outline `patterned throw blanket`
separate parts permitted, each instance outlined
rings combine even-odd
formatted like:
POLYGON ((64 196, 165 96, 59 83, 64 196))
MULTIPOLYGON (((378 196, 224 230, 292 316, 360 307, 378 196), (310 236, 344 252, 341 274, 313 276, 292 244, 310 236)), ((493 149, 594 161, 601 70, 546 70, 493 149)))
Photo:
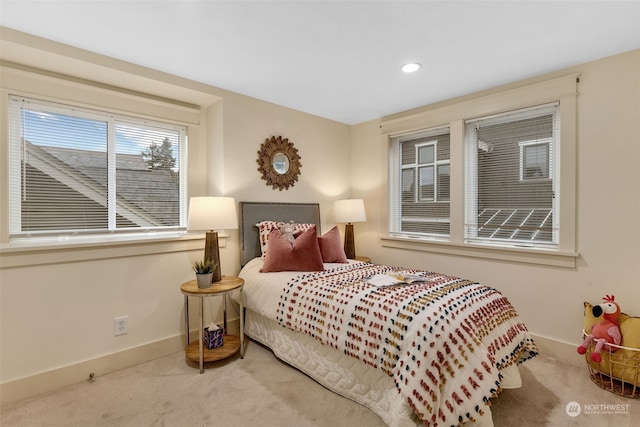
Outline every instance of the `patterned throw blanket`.
POLYGON ((281 325, 306 334, 389 375, 418 418, 427 426, 454 426, 470 421, 483 414, 489 399, 499 393, 501 377, 499 370, 514 364, 519 364, 537 354, 537 349, 511 303, 496 290, 467 280, 424 271, 400 269, 374 264, 355 263, 333 270, 304 274, 293 279, 286 285, 279 304, 277 318, 281 325), (366 283, 366 277, 392 271, 422 275, 427 281, 408 285, 377 287, 366 283))

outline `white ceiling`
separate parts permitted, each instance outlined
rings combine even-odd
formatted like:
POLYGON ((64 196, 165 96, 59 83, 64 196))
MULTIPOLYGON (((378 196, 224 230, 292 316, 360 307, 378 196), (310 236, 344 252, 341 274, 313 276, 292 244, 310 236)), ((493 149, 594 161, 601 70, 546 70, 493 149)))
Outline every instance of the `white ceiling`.
POLYGON ((628 1, 277 1, 146 0, 121 1, 0 0, 0 25, 29 33, 348 124, 353 124, 549 72, 634 49, 640 48, 640 0, 628 1), (406 75, 399 70, 408 61, 418 61, 424 66, 417 73, 406 75))

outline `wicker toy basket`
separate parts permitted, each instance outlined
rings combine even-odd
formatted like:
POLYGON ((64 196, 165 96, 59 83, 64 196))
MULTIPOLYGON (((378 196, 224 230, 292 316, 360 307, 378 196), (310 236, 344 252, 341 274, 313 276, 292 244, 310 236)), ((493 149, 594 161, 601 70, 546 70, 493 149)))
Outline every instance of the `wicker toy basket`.
MULTIPOLYGON (((590 357, 593 352, 595 344, 593 340, 589 343, 585 356, 590 374, 591 380, 600 387, 615 394, 630 398, 640 399, 640 349, 621 346, 611 344, 609 349, 606 345, 600 352, 602 359, 600 363, 593 362, 590 357)), ((586 334, 583 330, 583 335, 586 339, 586 334)))

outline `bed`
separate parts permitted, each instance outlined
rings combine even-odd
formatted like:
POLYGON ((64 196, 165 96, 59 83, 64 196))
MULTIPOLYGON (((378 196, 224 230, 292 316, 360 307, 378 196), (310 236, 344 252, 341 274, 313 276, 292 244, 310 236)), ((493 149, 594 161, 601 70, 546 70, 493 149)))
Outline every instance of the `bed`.
MULTIPOLYGON (((270 348, 277 357, 305 373, 328 389, 368 407, 390 426, 451 426, 458 425, 493 426, 489 402, 503 389, 521 386, 518 365, 537 355, 537 349, 526 328, 507 299, 494 289, 452 276, 424 270, 407 269, 352 260, 324 258, 319 269, 316 264, 308 271, 291 271, 274 261, 280 239, 291 238, 282 227, 285 222, 297 227, 295 243, 319 238, 316 245, 321 247, 326 235, 335 236, 336 227, 321 235, 319 205, 312 203, 279 203, 241 202, 241 276, 245 281, 245 333, 252 339, 270 348), (378 287, 370 284, 368 278, 392 273, 420 276, 422 281, 415 284, 378 287), (266 244, 267 234, 271 240, 271 246, 266 244), (279 230, 274 232, 274 224, 279 224, 279 230), (264 225, 270 223, 271 231, 264 225)), ((301 263, 318 255, 302 255, 301 263)))

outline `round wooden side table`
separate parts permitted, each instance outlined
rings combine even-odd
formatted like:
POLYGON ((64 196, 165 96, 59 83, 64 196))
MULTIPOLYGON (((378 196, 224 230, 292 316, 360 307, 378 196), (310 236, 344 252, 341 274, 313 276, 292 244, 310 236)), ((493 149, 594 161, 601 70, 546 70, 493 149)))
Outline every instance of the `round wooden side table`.
POLYGON ((181 286, 181 291, 184 295, 185 313, 185 328, 187 344, 186 355, 190 360, 199 361, 200 373, 204 373, 204 362, 217 361, 231 356, 240 351, 240 357, 244 358, 244 340, 243 297, 242 293, 244 284, 244 279, 233 276, 223 276, 221 280, 213 283, 210 288, 198 288, 196 279, 185 282, 181 286), (222 295, 224 302, 223 346, 212 349, 204 348, 203 340, 204 322, 204 298, 222 295), (235 291, 240 291, 240 307, 239 314, 240 322, 239 337, 227 334, 227 297, 235 291), (199 340, 190 343, 189 312, 189 297, 196 297, 200 299, 199 310, 199 340))

